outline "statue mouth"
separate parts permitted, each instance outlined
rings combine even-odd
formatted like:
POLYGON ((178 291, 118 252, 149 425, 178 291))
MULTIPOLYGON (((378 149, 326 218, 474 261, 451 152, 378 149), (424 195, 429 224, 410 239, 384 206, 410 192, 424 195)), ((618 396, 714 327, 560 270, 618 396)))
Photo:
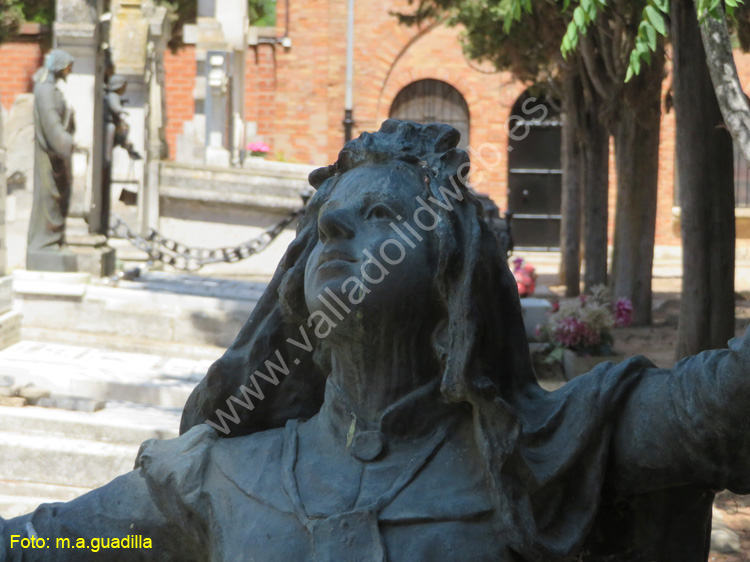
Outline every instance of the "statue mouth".
POLYGON ((357 260, 353 258, 350 254, 337 250, 328 250, 321 254, 318 263, 318 267, 331 266, 357 263, 357 260))

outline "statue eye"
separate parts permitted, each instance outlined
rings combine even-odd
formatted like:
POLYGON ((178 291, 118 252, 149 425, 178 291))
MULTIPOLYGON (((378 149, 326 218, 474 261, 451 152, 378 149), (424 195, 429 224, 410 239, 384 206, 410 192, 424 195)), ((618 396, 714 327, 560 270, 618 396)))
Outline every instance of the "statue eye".
POLYGON ((371 207, 367 213, 366 218, 383 219, 393 219, 395 215, 386 205, 381 204, 377 204, 371 207))

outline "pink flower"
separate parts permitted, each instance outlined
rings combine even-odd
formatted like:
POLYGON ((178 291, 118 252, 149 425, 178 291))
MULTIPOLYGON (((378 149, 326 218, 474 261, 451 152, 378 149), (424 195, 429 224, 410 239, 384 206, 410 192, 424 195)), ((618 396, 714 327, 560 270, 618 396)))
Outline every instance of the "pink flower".
POLYGON ((513 260, 514 268, 513 272, 520 271, 522 267, 524 262, 523 258, 518 257, 520 258, 516 258, 513 260))
POLYGON ((586 324, 576 318, 570 317, 565 317, 559 323, 554 334, 554 339, 565 347, 572 348, 580 344, 583 340, 587 330, 586 324))
POLYGON ((614 304, 614 309, 615 325, 618 327, 628 327, 632 322, 634 312, 632 302, 627 298, 624 297, 617 300, 614 304))
POLYGON ((552 310, 551 308, 552 313, 555 313, 559 311, 560 307, 559 301, 554 301, 552 304, 552 310))
POLYGON ((269 145, 263 142, 258 141, 247 144, 246 149, 254 154, 263 154, 267 153, 270 149, 269 145))

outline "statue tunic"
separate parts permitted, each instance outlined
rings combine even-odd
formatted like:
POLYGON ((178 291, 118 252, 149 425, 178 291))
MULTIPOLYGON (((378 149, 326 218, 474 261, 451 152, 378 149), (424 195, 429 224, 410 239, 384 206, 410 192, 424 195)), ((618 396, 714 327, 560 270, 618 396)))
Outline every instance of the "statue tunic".
MULTIPOLYGON (((0 561, 82 561, 103 559, 88 548, 11 549, 10 535, 55 538, 86 539, 140 535, 152 538, 152 547, 110 550, 105 559, 128 561, 289 561, 426 562, 435 560, 512 562, 591 561, 706 561, 713 491, 726 488, 742 494, 750 491, 750 335, 731 341, 731 349, 706 352, 682 361, 670 370, 658 369, 643 358, 633 358, 618 365, 604 364, 553 393, 531 394, 514 405, 520 420, 519 431, 498 468, 500 488, 492 489, 474 432, 474 418, 451 409, 434 424, 434 430, 403 440, 385 435, 383 454, 366 461, 351 455, 358 432, 345 408, 327 396, 320 413, 306 422, 290 421, 286 427, 223 440, 205 423, 172 440, 147 442, 139 455, 136 470, 69 503, 42 505, 34 513, 0 523, 0 561)), ((416 418, 409 414, 396 421, 399 427, 416 418)))
POLYGON ((56 86, 53 72, 49 73, 44 80, 38 83, 34 89, 35 161, 33 202, 28 234, 28 250, 57 249, 64 241, 65 219, 68 213, 72 182, 71 159, 74 125, 71 111, 66 103, 62 93, 56 86))

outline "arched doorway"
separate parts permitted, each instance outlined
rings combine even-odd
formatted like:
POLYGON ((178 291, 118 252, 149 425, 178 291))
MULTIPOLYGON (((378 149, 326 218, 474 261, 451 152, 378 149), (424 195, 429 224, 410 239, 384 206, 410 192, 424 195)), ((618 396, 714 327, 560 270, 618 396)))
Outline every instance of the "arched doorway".
POLYGON ((466 148, 469 143, 469 128, 470 122, 468 105, 459 91, 448 83, 433 79, 424 79, 409 84, 400 91, 394 100, 389 113, 390 118, 412 121, 423 124, 436 122, 449 124, 454 127, 461 133, 459 148, 466 148))
POLYGON ((562 173, 561 148, 561 122, 558 111, 542 96, 533 96, 527 91, 519 97, 514 106, 508 123, 509 145, 508 176, 508 209, 513 215, 513 236, 516 250, 538 250, 542 251, 559 250, 561 213, 562 173))

